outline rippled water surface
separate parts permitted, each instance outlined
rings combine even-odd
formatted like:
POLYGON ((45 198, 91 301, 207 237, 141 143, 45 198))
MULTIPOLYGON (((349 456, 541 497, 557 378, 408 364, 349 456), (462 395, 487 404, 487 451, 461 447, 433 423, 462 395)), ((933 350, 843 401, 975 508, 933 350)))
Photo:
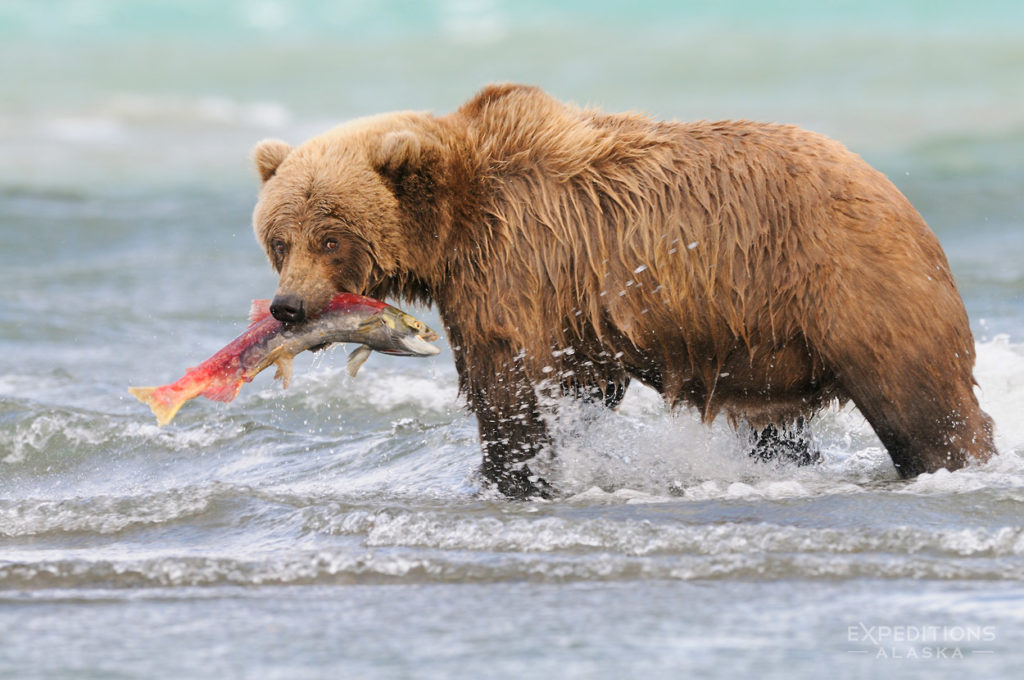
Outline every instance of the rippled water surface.
MULTIPOLYGON (((261 3, 72 2, 0 4, 0 55, 23 66, 0 81, 0 619, 0 678, 336 678, 1017 677, 1024 631, 1024 136, 1024 17, 1017 3, 796 3, 768 11, 762 3, 572 4, 449 2, 369 7, 354 3, 261 3), (230 405, 196 399, 162 429, 126 386, 169 382, 243 330, 250 299, 271 296, 276 281, 250 231, 257 182, 245 156, 256 141, 272 135, 296 142, 346 118, 397 108, 450 110, 488 80, 534 81, 564 99, 679 118, 751 117, 797 123, 841 138, 891 177, 930 222, 947 250, 977 338, 979 396, 996 423, 1000 455, 983 465, 901 481, 865 420, 854 409, 830 410, 812 423, 824 460, 811 469, 755 463, 724 422, 706 430, 687 410, 668 414, 653 391, 633 386, 618 414, 565 407, 558 457, 543 468, 563 494, 556 501, 512 503, 481 491, 476 425, 459 398, 450 352, 424 360, 373 356, 355 379, 344 372, 345 347, 300 357, 287 392, 264 373, 230 405)), ((435 311, 412 310, 440 329, 435 311)))

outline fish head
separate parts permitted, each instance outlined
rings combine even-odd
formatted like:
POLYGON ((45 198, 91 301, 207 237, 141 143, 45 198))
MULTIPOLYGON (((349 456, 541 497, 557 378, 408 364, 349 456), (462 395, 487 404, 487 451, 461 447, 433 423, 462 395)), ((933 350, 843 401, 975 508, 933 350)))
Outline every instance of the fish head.
POLYGON ((382 310, 377 317, 386 327, 394 348, 390 350, 379 350, 389 354, 421 356, 428 356, 440 353, 440 348, 435 345, 430 344, 438 339, 438 334, 421 321, 406 313, 389 305, 382 310))

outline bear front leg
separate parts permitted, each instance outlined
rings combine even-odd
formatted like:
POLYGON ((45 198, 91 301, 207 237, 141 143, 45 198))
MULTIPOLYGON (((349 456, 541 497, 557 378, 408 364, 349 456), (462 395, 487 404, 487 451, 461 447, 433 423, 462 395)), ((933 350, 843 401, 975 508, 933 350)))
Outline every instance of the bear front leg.
POLYGON ((483 365, 470 368, 468 396, 471 408, 477 417, 483 452, 483 476, 505 496, 518 499, 536 497, 549 498, 552 494, 552 488, 532 472, 526 462, 550 446, 551 440, 544 422, 533 385, 526 376, 521 363, 509 353, 504 361, 492 354, 483 365))
POLYGON ((477 417, 483 452, 482 474, 503 494, 511 498, 550 497, 553 489, 543 480, 534 475, 526 462, 551 445, 550 438, 540 413, 533 387, 528 383, 507 377, 498 384, 476 392, 473 399, 473 409, 477 417))

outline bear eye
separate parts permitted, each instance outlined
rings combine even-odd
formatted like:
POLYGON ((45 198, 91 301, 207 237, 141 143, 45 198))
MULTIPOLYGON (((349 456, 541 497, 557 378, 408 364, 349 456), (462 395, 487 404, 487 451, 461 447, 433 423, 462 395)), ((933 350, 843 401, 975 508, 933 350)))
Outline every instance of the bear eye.
POLYGON ((282 258, 286 255, 287 251, 287 244, 280 240, 276 240, 271 243, 271 249, 274 256, 278 258, 282 258))
POLYGON ((323 250, 326 252, 332 252, 338 250, 339 243, 336 239, 330 238, 323 241, 323 250))

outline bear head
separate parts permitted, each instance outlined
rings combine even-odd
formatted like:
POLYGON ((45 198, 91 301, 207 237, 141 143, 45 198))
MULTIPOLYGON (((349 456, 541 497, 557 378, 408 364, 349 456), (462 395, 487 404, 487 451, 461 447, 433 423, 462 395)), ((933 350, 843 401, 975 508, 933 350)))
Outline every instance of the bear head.
POLYGON ((418 273, 437 267, 429 262, 441 230, 437 178, 443 176, 440 131, 438 120, 424 113, 393 113, 352 121, 293 148, 280 140, 264 140, 254 148, 253 159, 263 183, 253 217, 254 232, 281 278, 270 311, 282 322, 297 322, 323 309, 336 292, 351 292, 381 298, 392 295, 429 302, 427 290, 418 273))

